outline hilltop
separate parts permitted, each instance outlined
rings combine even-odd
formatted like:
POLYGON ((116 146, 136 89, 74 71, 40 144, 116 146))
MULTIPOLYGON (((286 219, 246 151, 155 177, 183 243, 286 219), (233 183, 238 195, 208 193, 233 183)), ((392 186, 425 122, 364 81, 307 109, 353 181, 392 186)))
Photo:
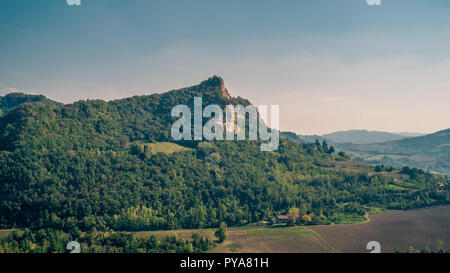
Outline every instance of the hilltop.
POLYGON ((18 106, 24 103, 27 103, 43 105, 55 105, 60 104, 56 102, 48 99, 45 96, 41 95, 32 95, 21 93, 9 93, 4 96, 0 96, 0 116, 6 114, 17 107, 18 106))
POLYGON ((249 100, 231 96, 220 77, 214 76, 194 86, 159 94, 139 96, 106 102, 101 100, 80 101, 70 104, 19 104, 0 119, 0 228, 25 227, 36 229, 50 228, 77 234, 82 231, 103 230, 109 229, 123 231, 216 227, 221 221, 231 225, 270 219, 274 215, 285 214, 295 206, 304 217, 302 224, 328 224, 363 219, 366 212, 373 207, 405 209, 449 203, 447 180, 442 176, 414 170, 409 174, 400 173, 399 169, 380 171, 371 166, 350 161, 345 157, 331 154, 328 146, 318 147, 306 143, 298 144, 283 138, 275 152, 260 152, 259 141, 173 141, 170 135, 170 128, 175 119, 169 115, 173 106, 183 104, 193 107, 193 97, 202 96, 204 105, 217 104, 223 108, 229 104, 249 105, 249 100))

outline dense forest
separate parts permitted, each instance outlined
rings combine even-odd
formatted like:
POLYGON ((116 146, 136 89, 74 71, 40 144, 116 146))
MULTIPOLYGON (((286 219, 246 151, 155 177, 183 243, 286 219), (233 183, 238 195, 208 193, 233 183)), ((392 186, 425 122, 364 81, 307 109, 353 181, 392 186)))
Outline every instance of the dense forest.
MULTIPOLYGON (((193 105, 194 96, 202 96, 204 105, 250 104, 246 99, 230 97, 220 77, 213 77, 196 86, 160 94, 122 99, 109 102, 98 100, 81 101, 66 105, 54 103, 48 104, 24 103, 18 105, 0 118, 0 228, 27 228, 26 233, 13 233, 5 243, 19 241, 17 248, 24 252, 28 245, 40 244, 39 233, 61 233, 57 238, 87 232, 86 240, 100 240, 96 232, 117 231, 137 231, 188 228, 217 228, 221 222, 231 225, 270 219, 274 215, 286 213, 295 206, 301 215, 308 216, 303 224, 322 224, 339 223, 349 217, 361 217, 372 208, 405 209, 450 203, 449 186, 446 177, 415 169, 398 169, 368 166, 351 171, 336 167, 341 162, 348 162, 349 158, 343 153, 336 155, 332 147, 324 143, 298 143, 282 138, 278 151, 261 153, 258 141, 176 142, 187 149, 170 153, 152 152, 148 145, 163 142, 174 142, 170 135, 170 128, 175 119, 170 116, 171 108, 178 104, 193 105)), ((136 239, 132 235, 119 233, 117 241, 132 241, 132 245, 105 242, 88 244, 95 251, 122 251, 128 246, 137 251, 164 252, 175 244, 183 245, 177 250, 193 252, 208 248, 173 238, 166 242, 136 239)), ((53 239, 54 251, 61 250, 60 239, 53 239)))
POLYGON ((182 239, 175 236, 169 236, 161 240, 152 235, 148 237, 138 237, 131 233, 119 232, 120 233, 102 232, 93 232, 82 234, 66 233, 62 231, 51 229, 32 230, 26 229, 22 231, 15 230, 3 238, 0 238, 0 253, 67 253, 73 251, 75 247, 67 249, 68 243, 74 240, 79 243, 81 253, 199 253, 207 251, 215 246, 214 242, 195 233, 192 236, 191 240, 182 239))
POLYGON ((28 103, 42 105, 60 105, 60 103, 47 99, 45 96, 41 95, 30 95, 22 93, 10 93, 4 96, 0 96, 0 116, 7 114, 10 111, 14 109, 19 105, 24 103, 28 103))

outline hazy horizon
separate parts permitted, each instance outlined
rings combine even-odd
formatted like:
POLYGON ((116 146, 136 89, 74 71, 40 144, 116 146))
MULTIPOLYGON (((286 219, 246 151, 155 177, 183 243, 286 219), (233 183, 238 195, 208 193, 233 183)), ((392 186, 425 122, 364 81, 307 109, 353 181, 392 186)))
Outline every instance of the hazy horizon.
POLYGON ((158 93, 197 84, 215 74, 221 76, 232 96, 245 97, 255 104, 280 104, 280 130, 311 135, 358 129, 373 131, 431 133, 448 128, 450 92, 450 50, 447 46, 450 42, 450 2, 443 0, 416 0, 406 1, 382 0, 382 6, 370 6, 363 0, 325 1, 286 1, 281 5, 268 0, 230 1, 151 1, 137 0, 81 1, 81 6, 68 6, 65 0, 43 1, 3 0, 0 14, 0 96, 12 91, 45 95, 49 98, 66 103, 88 98, 109 100, 137 95, 158 93))

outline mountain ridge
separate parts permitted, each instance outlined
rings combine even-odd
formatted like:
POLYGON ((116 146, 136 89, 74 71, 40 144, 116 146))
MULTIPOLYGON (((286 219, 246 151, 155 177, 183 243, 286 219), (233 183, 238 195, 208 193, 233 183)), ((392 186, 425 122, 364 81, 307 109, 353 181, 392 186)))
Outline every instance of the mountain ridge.
POLYGON ((396 140, 402 139, 407 137, 397 134, 379 131, 357 130, 350 130, 346 131, 340 131, 327 134, 321 136, 327 139, 333 143, 344 143, 363 144, 378 143, 387 141, 396 140))
POLYGON ((175 105, 183 104, 193 107, 193 97, 201 96, 205 105, 251 104, 245 98, 226 96, 223 81, 218 77, 213 77, 200 84, 160 94, 137 96, 107 102, 100 100, 86 100, 68 104, 46 105, 23 103, 0 118, 0 228, 18 227, 36 229, 52 228, 77 234, 82 231, 103 230, 135 231, 144 230, 217 227, 221 222, 231 225, 268 220, 275 215, 288 213, 295 206, 302 215, 308 215, 303 224, 328 224, 341 222, 347 219, 361 219, 370 207, 405 209, 446 203, 450 201, 447 192, 441 192, 440 182, 447 188, 447 181, 441 176, 413 169, 409 174, 401 174, 399 169, 393 169, 386 173, 376 173, 374 167, 357 164, 340 155, 334 155, 327 145, 319 146, 306 143, 299 144, 281 138, 279 148, 272 152, 261 152, 259 148, 260 141, 173 141, 169 130, 175 119, 169 114, 175 105), (153 151, 157 147, 163 147, 163 141, 182 146, 169 153, 153 151))
POLYGON ((24 103, 38 104, 43 105, 56 105, 61 103, 49 99, 42 95, 35 95, 27 94, 20 92, 12 92, 0 97, 0 116, 4 115, 13 110, 18 106, 24 103))

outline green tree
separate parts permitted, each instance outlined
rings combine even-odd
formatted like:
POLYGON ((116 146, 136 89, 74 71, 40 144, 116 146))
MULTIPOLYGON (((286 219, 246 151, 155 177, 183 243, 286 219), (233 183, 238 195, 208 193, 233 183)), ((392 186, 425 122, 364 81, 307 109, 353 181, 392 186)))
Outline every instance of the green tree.
POLYGON ((227 234, 227 226, 225 222, 221 222, 218 229, 215 233, 215 235, 219 240, 219 242, 224 242, 227 237, 226 232, 227 234))
POLYGON ((328 148, 327 153, 331 155, 331 154, 335 153, 335 148, 333 146, 329 146, 329 150, 328 148))
POLYGON ((290 225, 294 225, 297 221, 299 217, 299 209, 295 207, 291 207, 293 208, 290 208, 288 213, 289 223, 290 225))
POLYGON ((324 139, 322 143, 322 149, 323 147, 324 151, 327 151, 328 149, 328 144, 324 139))

